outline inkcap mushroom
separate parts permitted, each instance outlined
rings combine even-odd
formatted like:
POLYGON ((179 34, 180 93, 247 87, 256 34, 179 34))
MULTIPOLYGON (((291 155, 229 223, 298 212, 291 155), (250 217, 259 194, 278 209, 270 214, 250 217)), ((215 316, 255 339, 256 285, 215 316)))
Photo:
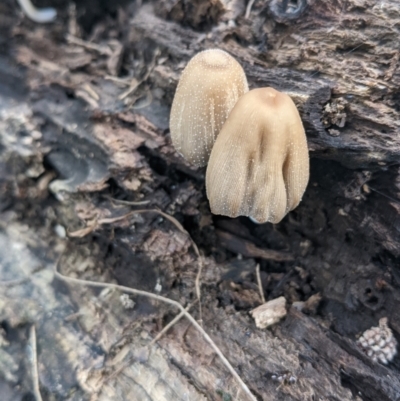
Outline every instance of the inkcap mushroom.
POLYGON ((297 108, 290 97, 271 88, 261 88, 252 90, 241 97, 225 122, 211 152, 206 174, 206 189, 212 213, 232 217, 247 216, 259 223, 271 222, 276 223, 280 222, 284 216, 298 205, 306 188, 309 178, 309 157, 305 132, 297 108))
POLYGON ((239 98, 249 90, 245 74, 239 63, 226 52, 218 49, 210 49, 199 53, 192 58, 184 69, 176 90, 172 105, 170 119, 170 127, 172 142, 177 151, 191 163, 197 167, 206 166, 215 140, 230 112, 239 98))

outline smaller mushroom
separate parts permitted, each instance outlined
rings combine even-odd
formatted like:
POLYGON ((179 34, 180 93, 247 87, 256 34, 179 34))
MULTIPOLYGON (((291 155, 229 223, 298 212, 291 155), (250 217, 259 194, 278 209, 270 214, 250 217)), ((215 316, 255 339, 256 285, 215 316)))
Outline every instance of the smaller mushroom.
POLYGON ((245 74, 239 63, 226 52, 218 49, 210 49, 199 53, 193 57, 185 68, 178 84, 172 105, 170 119, 170 128, 172 141, 177 151, 181 154, 193 165, 201 167, 207 164, 212 148, 221 128, 238 99, 249 90, 245 74))
POLYGON ((231 217, 248 216, 260 223, 270 222, 279 223, 287 213, 295 208, 301 200, 309 179, 309 157, 305 132, 297 109, 290 97, 271 88, 261 88, 252 90, 241 97, 225 122, 211 152, 206 174, 206 189, 212 213, 231 217))

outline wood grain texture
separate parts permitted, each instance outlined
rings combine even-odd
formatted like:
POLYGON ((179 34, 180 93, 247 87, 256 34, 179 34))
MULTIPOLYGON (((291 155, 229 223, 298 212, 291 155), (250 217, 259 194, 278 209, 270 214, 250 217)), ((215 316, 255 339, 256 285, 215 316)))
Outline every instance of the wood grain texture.
MULTIPOLYGON (((74 277, 121 284, 160 294, 185 304, 196 301, 197 262, 188 238, 168 221, 153 214, 138 214, 95 227, 95 221, 118 218, 139 207, 157 208, 177 218, 189 232, 204 256, 202 283, 203 326, 259 400, 400 400, 399 357, 387 366, 372 362, 355 344, 358 336, 386 316, 397 340, 400 334, 399 289, 400 193, 397 47, 399 8, 396 2, 349 1, 308 2, 294 20, 262 0, 254 2, 249 19, 244 18, 245 6, 240 2, 221 2, 224 11, 211 14, 204 27, 199 17, 186 22, 184 13, 169 14, 166 1, 157 1, 106 17, 87 8, 86 21, 97 21, 95 26, 86 25, 79 45, 65 39, 70 31, 67 12, 58 1, 60 18, 52 27, 37 26, 21 18, 12 1, 1 2, 0 9, 0 224, 0 394, 8 401, 28 400, 33 397, 28 346, 30 326, 36 324, 40 389, 44 400, 86 401, 105 400, 246 400, 233 378, 194 328, 182 318, 146 355, 141 350, 179 313, 162 304, 134 296, 135 308, 124 309, 119 292, 68 285, 54 278, 53 267, 61 254, 60 271, 74 277), (191 56, 212 45, 234 54, 244 67, 251 86, 273 86, 290 94, 299 106, 311 149, 310 184, 299 207, 277 225, 255 225, 245 218, 229 219, 211 215, 205 194, 203 170, 193 169, 173 150, 168 130, 169 110, 179 75, 191 56), (261 303, 254 267, 258 262, 265 299, 285 297, 289 308, 287 317, 269 330, 258 330, 248 312, 261 303), (124 48, 119 76, 110 75, 109 61, 120 49, 115 37, 124 48), (290 306, 305 301, 318 292, 322 300, 306 314, 290 306), (83 238, 66 239, 66 233, 92 227, 83 238), (293 385, 276 379, 288 372, 297 379, 293 385)), ((200 318, 197 306, 191 310, 196 320, 200 318)), ((182 10, 189 5, 187 1, 177 3, 182 10)))

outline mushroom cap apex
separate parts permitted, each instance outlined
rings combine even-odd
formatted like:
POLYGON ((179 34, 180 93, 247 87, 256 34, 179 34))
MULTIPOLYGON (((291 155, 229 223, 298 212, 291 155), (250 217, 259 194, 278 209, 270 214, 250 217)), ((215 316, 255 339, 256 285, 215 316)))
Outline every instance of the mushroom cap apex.
POLYGON ((207 66, 213 68, 220 68, 224 67, 235 61, 227 52, 219 49, 209 49, 201 52, 196 55, 192 58, 191 62, 198 62, 202 63, 207 66))
POLYGON ((207 164, 214 142, 229 114, 239 98, 249 90, 245 74, 239 63, 225 51, 217 49, 209 49, 196 54, 189 62, 183 71, 177 87, 171 109, 170 122, 170 129, 172 141, 175 148, 184 158, 197 167, 201 167, 207 164))

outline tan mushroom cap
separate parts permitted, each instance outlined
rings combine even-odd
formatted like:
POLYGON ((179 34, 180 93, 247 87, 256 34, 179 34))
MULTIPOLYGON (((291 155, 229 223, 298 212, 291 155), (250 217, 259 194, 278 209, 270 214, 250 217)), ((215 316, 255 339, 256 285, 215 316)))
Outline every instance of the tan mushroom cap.
POLYGON ((212 150, 206 174, 206 189, 212 213, 235 217, 242 215, 250 217, 261 223, 269 222, 278 223, 289 211, 294 209, 300 202, 309 180, 309 157, 305 132, 297 109, 290 97, 271 88, 253 89, 239 99, 222 128, 212 150))
POLYGON ((199 53, 192 58, 184 70, 178 84, 171 109, 170 122, 170 129, 173 144, 178 152, 184 156, 190 163, 198 167, 206 166, 215 140, 230 112, 239 98, 249 90, 245 74, 241 66, 234 58, 224 51, 216 49, 211 49, 199 53))

